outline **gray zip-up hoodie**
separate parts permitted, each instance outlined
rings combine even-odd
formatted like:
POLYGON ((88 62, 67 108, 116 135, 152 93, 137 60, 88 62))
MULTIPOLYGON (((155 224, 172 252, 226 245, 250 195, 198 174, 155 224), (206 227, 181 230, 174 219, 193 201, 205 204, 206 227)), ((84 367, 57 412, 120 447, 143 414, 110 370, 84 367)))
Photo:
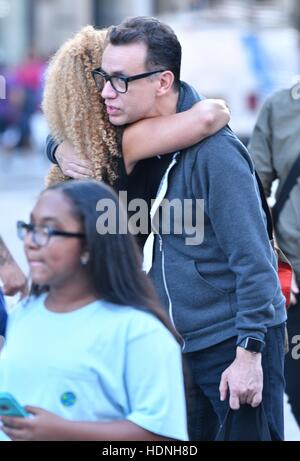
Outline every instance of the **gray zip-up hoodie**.
MULTIPOLYGON (((246 149, 227 126, 216 134, 189 148, 175 155, 173 160, 161 183, 159 195, 170 201, 177 199, 191 199, 195 205, 196 199, 204 199, 204 237, 202 243, 197 245, 187 245, 185 233, 164 235, 155 235, 154 242, 152 267, 150 273, 163 304, 168 310, 175 327, 184 339, 183 351, 190 352, 206 348, 237 335, 237 343, 248 335, 263 340, 268 328, 286 321, 285 302, 278 280, 276 258, 268 238, 265 223, 265 216, 262 209, 251 160, 246 149)), ((199 98, 192 88, 182 82, 178 111, 184 111, 193 105, 199 98)), ((153 220, 158 211, 152 210, 153 220)))

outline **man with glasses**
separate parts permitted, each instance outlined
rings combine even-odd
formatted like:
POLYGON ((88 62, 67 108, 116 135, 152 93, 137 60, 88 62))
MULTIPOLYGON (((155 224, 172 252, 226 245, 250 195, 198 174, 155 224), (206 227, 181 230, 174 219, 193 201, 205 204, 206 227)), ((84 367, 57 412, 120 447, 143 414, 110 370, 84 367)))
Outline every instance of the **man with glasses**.
POLYGON ((10 296, 12 296, 19 292, 20 292, 23 297, 27 294, 27 281, 25 276, 19 267, 16 263, 8 249, 0 235, 0 280, 3 285, 3 292, 0 289, 0 336, 4 335, 6 320, 6 314, 4 306, 4 299, 3 294, 10 296))
MULTIPOLYGON (((162 234, 162 227, 157 227, 149 236, 144 249, 144 267, 150 273, 162 302, 169 314, 175 328, 183 338, 183 349, 190 374, 188 397, 189 429, 191 440, 213 440, 229 406, 237 411, 241 404, 248 404, 255 408, 263 400, 273 439, 283 439, 283 370, 285 310, 275 267, 275 256, 269 242, 251 161, 246 150, 227 126, 216 134, 185 150, 171 155, 152 210, 152 221, 154 226, 158 212, 166 204, 176 200, 183 204, 185 199, 193 201, 189 215, 195 223, 196 199, 204 199, 204 238, 201 244, 188 246, 185 233, 174 233, 174 221, 170 226, 170 235, 162 234), (263 386, 263 371, 266 378, 263 386)), ((172 114, 189 109, 199 98, 192 88, 180 80, 181 47, 175 34, 170 28, 154 18, 137 17, 126 20, 118 26, 110 29, 100 68, 92 73, 104 100, 110 122, 118 128, 146 118, 172 114)), ((240 440, 240 420, 243 416, 237 413, 233 439, 240 440)))
POLYGON ((151 71, 128 77, 123 76, 119 75, 114 75, 110 76, 105 73, 100 67, 92 71, 92 75, 99 90, 102 91, 105 83, 109 81, 115 91, 119 93, 126 93, 128 90, 128 83, 134 81, 148 77, 155 74, 160 73, 165 71, 165 69, 151 71))

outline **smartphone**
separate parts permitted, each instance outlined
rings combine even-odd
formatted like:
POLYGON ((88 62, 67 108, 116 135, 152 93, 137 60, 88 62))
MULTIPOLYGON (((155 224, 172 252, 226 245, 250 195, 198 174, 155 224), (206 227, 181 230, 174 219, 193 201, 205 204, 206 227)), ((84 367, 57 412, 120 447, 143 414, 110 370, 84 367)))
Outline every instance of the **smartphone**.
POLYGON ((17 401, 11 394, 7 393, 1 393, 0 391, 0 416, 26 417, 29 417, 29 415, 26 411, 17 401))

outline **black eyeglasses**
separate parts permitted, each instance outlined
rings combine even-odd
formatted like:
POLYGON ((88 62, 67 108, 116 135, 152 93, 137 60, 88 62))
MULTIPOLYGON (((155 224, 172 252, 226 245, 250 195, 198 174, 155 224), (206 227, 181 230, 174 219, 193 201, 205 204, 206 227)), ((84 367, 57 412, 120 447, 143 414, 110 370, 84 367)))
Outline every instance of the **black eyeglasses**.
POLYGON ((109 81, 112 87, 116 92, 121 93, 126 93, 128 90, 128 83, 132 81, 144 78, 155 74, 160 73, 165 71, 166 69, 156 70, 127 77, 116 75, 109 75, 104 72, 100 67, 92 71, 92 75, 99 91, 102 91, 107 81, 109 81))
POLYGON ((27 224, 21 221, 17 221, 17 231, 18 237, 23 241, 28 234, 28 233, 32 233, 32 239, 35 244, 39 246, 45 246, 48 244, 49 240, 52 236, 60 236, 68 238, 83 238, 86 236, 82 233, 71 232, 55 230, 47 226, 37 226, 33 224, 27 224))

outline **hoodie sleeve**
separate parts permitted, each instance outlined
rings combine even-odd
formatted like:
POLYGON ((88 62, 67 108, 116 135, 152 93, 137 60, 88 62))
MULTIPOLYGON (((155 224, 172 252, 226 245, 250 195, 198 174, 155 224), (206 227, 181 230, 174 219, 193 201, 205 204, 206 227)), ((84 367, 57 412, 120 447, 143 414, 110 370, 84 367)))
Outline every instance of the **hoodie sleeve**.
POLYGON ((51 163, 58 164, 57 159, 56 161, 55 154, 56 150, 59 144, 57 144, 51 136, 52 135, 48 135, 46 139, 46 154, 51 163))
POLYGON ((272 140, 271 99, 268 99, 263 106, 260 112, 249 143, 248 148, 256 169, 262 182, 266 196, 269 197, 271 193, 271 187, 273 182, 277 177, 273 164, 272 155, 272 140))

